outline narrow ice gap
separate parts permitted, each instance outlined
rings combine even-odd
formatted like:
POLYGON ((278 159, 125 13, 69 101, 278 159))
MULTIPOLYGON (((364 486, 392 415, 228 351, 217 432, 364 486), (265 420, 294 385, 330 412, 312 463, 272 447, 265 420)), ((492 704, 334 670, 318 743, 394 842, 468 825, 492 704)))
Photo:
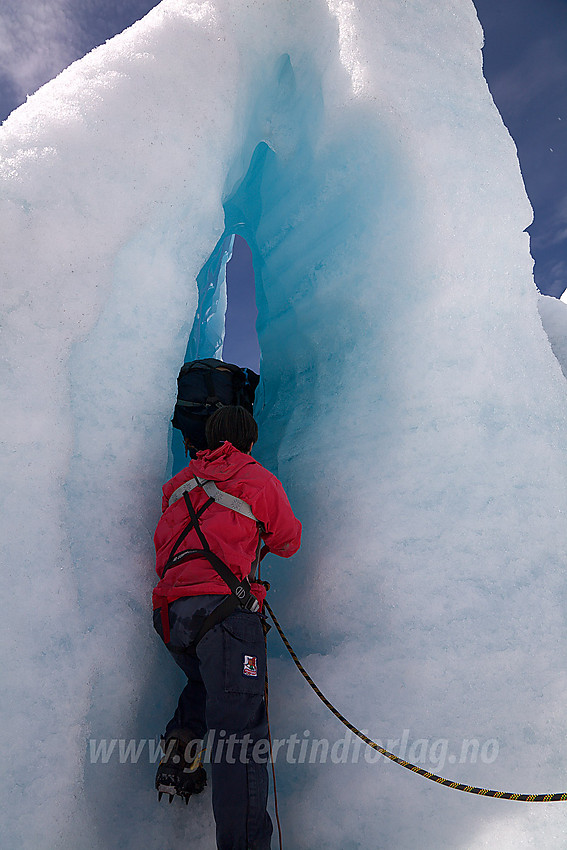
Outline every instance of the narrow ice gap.
POLYGON ((258 312, 255 295, 255 278, 251 250, 243 237, 235 236, 231 261, 227 265, 226 277, 227 293, 227 305, 225 323, 225 334, 222 359, 250 369, 259 374, 261 355, 256 326, 258 312))
MULTIPOLYGON (((197 278, 199 301, 185 356, 184 362, 206 358, 214 358, 250 368, 259 374, 260 368, 260 349, 255 324, 258 312, 255 297, 255 278, 251 250, 243 237, 225 232, 206 263, 197 278), (231 268, 233 257, 237 262, 237 268, 231 268)), ((171 428, 171 460, 167 473, 174 475, 187 464, 182 437, 178 430, 171 428)))
MULTIPOLYGON (((232 339, 228 339, 230 355, 225 352, 225 327, 227 312, 227 267, 232 257, 236 239, 246 243, 250 255, 248 262, 253 280, 254 298, 248 297, 249 309, 255 309, 256 316, 260 312, 258 306, 261 296, 262 278, 261 269, 262 261, 255 237, 262 210, 262 203, 260 190, 266 162, 274 158, 273 152, 265 142, 260 142, 252 154, 249 166, 243 178, 237 181, 224 204, 225 229, 207 261, 197 276, 198 304, 185 355, 184 362, 211 357, 249 367, 260 373, 260 348, 257 330, 254 330, 255 344, 253 339, 245 354, 252 362, 242 361, 232 339)), ((187 464, 181 433, 170 428, 170 448, 167 476, 174 475, 187 464)), ((257 398, 264 396, 261 382, 256 394, 257 398)))

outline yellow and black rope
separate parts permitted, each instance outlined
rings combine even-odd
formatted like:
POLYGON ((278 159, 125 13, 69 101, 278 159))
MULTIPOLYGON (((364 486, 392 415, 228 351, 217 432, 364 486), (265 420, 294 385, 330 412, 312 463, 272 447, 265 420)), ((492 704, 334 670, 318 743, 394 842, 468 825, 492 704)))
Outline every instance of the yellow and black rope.
POLYGON ((535 795, 536 794, 522 794, 491 790, 463 784, 446 779, 408 762, 388 751, 369 738, 346 719, 328 700, 313 681, 302 665, 286 637, 269 604, 265 600, 264 605, 270 615, 283 642, 300 672, 317 695, 332 713, 353 733, 373 749, 377 751, 390 760, 425 778, 452 789, 482 796, 522 802, 552 802, 567 801, 567 792, 535 795))

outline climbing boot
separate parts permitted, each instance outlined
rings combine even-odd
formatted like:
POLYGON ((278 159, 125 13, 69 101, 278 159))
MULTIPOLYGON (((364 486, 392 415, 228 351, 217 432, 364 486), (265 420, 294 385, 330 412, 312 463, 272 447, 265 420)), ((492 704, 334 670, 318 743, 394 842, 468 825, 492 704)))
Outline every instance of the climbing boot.
POLYGON ((165 742, 162 738, 162 746, 163 756, 157 770, 155 786, 158 793, 158 802, 164 794, 168 794, 170 804, 176 794, 187 802, 192 795, 202 793, 207 783, 206 773, 201 763, 202 751, 200 749, 195 757, 189 756, 192 760, 188 761, 186 757, 191 749, 195 749, 186 742, 171 736, 165 742))

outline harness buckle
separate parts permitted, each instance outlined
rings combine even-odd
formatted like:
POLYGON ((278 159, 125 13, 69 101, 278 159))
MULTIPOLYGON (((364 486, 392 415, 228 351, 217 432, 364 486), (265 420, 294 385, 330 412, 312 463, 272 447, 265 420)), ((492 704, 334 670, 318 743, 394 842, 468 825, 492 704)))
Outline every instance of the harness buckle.
POLYGON ((251 592, 249 596, 245 602, 240 604, 247 610, 256 613, 259 611, 260 607, 259 603, 255 596, 251 592))

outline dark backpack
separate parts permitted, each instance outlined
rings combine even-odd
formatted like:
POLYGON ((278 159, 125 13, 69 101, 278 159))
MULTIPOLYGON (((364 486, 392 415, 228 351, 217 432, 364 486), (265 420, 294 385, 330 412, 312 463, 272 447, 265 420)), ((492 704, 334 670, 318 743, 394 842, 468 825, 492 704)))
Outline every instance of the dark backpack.
POLYGON ((173 427, 179 429, 195 450, 207 449, 205 430, 207 419, 219 408, 226 405, 242 406, 252 414, 255 391, 259 381, 259 375, 247 368, 243 368, 211 358, 207 358, 183 364, 178 377, 178 395, 172 422, 173 427))

